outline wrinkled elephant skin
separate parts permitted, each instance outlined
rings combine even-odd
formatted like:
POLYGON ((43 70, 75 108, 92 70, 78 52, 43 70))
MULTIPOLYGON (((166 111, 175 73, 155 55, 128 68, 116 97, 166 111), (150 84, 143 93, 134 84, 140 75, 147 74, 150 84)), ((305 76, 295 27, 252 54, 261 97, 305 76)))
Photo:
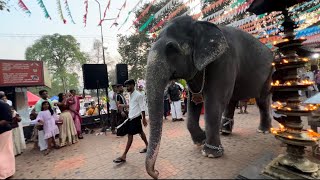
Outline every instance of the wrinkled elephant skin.
POLYGON ((217 26, 208 22, 195 21, 190 16, 176 17, 164 27, 149 53, 147 67, 146 86, 149 110, 150 128, 150 137, 146 160, 146 167, 148 174, 154 178, 158 178, 159 173, 154 168, 160 145, 162 130, 163 116, 163 92, 168 82, 172 79, 186 79, 189 87, 193 92, 199 92, 203 88, 202 94, 204 99, 206 127, 204 132, 200 127, 199 121, 202 105, 191 102, 190 93, 188 100, 188 118, 187 127, 195 144, 204 144, 202 154, 208 157, 219 157, 223 155, 223 148, 220 139, 220 128, 226 131, 232 129, 233 119, 236 103, 238 100, 255 97, 259 108, 261 117, 259 131, 268 131, 271 126, 270 99, 270 83, 272 71, 272 66, 273 54, 265 45, 251 35, 236 28, 230 27, 217 26), (221 122, 221 117, 224 117, 222 121, 223 126, 220 126, 221 122))

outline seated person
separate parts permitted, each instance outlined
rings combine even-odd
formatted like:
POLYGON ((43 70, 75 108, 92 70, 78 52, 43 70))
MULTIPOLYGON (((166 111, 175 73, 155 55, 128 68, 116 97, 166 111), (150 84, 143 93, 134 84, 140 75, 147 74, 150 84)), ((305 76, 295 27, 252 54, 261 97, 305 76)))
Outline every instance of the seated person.
POLYGON ((86 113, 88 116, 97 115, 98 115, 98 107, 93 104, 92 104, 86 113))

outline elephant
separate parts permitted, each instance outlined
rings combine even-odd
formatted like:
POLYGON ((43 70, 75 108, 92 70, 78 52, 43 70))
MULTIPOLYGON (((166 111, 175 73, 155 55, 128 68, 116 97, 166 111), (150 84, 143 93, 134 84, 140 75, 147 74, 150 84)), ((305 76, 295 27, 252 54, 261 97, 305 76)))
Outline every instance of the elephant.
MULTIPOLYGON (((186 79, 189 90, 188 104, 187 127, 194 143, 203 145, 202 154, 208 157, 219 157, 223 155, 224 150, 222 146, 220 138, 221 120, 226 124, 232 124, 235 108, 237 101, 242 99, 255 97, 260 113, 260 121, 259 130, 263 132, 268 131, 271 127, 271 83, 273 54, 271 50, 257 39, 251 35, 239 29, 227 26, 218 26, 212 23, 203 21, 198 21, 189 16, 180 16, 171 20, 161 31, 149 51, 147 63, 146 80, 146 88, 148 101, 150 130, 149 143, 145 163, 148 174, 154 178, 158 178, 159 172, 154 168, 160 145, 162 131, 163 115, 163 91, 169 81, 173 79, 186 79), (204 102, 205 112, 205 131, 202 130, 199 124, 199 119, 202 107, 200 102, 204 102)), ((229 128, 221 128, 225 130, 229 128)))

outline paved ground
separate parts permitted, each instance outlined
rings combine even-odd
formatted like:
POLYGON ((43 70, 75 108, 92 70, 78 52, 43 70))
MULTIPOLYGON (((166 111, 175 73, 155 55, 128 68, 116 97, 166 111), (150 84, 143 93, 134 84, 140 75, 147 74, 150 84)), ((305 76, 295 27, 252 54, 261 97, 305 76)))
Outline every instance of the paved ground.
MULTIPOLYGON (((160 178, 188 179, 203 178, 233 178, 238 175, 240 171, 267 151, 277 152, 281 151, 280 143, 270 134, 266 135, 256 133, 259 119, 258 111, 255 106, 249 106, 248 112, 251 114, 243 115, 236 114, 235 121, 235 127, 233 135, 228 137, 222 137, 222 141, 225 149, 225 154, 222 158, 214 159, 209 159, 202 156, 200 152, 201 148, 194 145, 186 128, 185 122, 176 122, 166 121, 164 124, 164 131, 159 155, 156 167, 160 172, 160 178)), ((135 136, 133 145, 127 157, 127 163, 120 165, 116 165, 111 161, 119 155, 124 149, 126 141, 126 137, 117 137, 109 133, 108 135, 95 136, 94 134, 86 134, 84 139, 77 144, 56 150, 47 156, 43 156, 40 151, 32 150, 32 144, 28 144, 28 149, 21 155, 16 158, 16 164, 17 170, 14 178, 20 179, 27 178, 77 178, 102 178, 107 179, 112 178, 123 179, 150 178, 145 171, 144 162, 144 154, 140 154, 139 150, 143 148, 143 143, 139 136, 135 136)), ((201 120, 202 128, 205 121, 201 120)), ((278 126, 275 122, 273 126, 278 126)))

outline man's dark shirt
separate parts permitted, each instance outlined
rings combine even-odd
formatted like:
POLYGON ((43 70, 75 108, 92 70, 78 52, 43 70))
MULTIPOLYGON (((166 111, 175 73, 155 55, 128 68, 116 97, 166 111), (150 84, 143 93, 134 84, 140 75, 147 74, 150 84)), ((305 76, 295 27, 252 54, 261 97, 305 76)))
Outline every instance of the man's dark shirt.
POLYGON ((8 124, 4 126, 0 126, 0 134, 5 133, 3 132, 9 131, 13 128, 11 127, 12 119, 12 115, 10 107, 8 104, 2 101, 0 101, 0 120, 4 120, 8 122, 10 124, 8 124))
POLYGON ((123 95, 121 94, 117 94, 117 98, 116 96, 117 101, 121 102, 119 103, 122 104, 127 104, 125 99, 123 95))
POLYGON ((173 101, 179 101, 180 99, 180 91, 182 90, 179 85, 175 84, 171 84, 168 88, 168 93, 170 97, 170 100, 173 101))

